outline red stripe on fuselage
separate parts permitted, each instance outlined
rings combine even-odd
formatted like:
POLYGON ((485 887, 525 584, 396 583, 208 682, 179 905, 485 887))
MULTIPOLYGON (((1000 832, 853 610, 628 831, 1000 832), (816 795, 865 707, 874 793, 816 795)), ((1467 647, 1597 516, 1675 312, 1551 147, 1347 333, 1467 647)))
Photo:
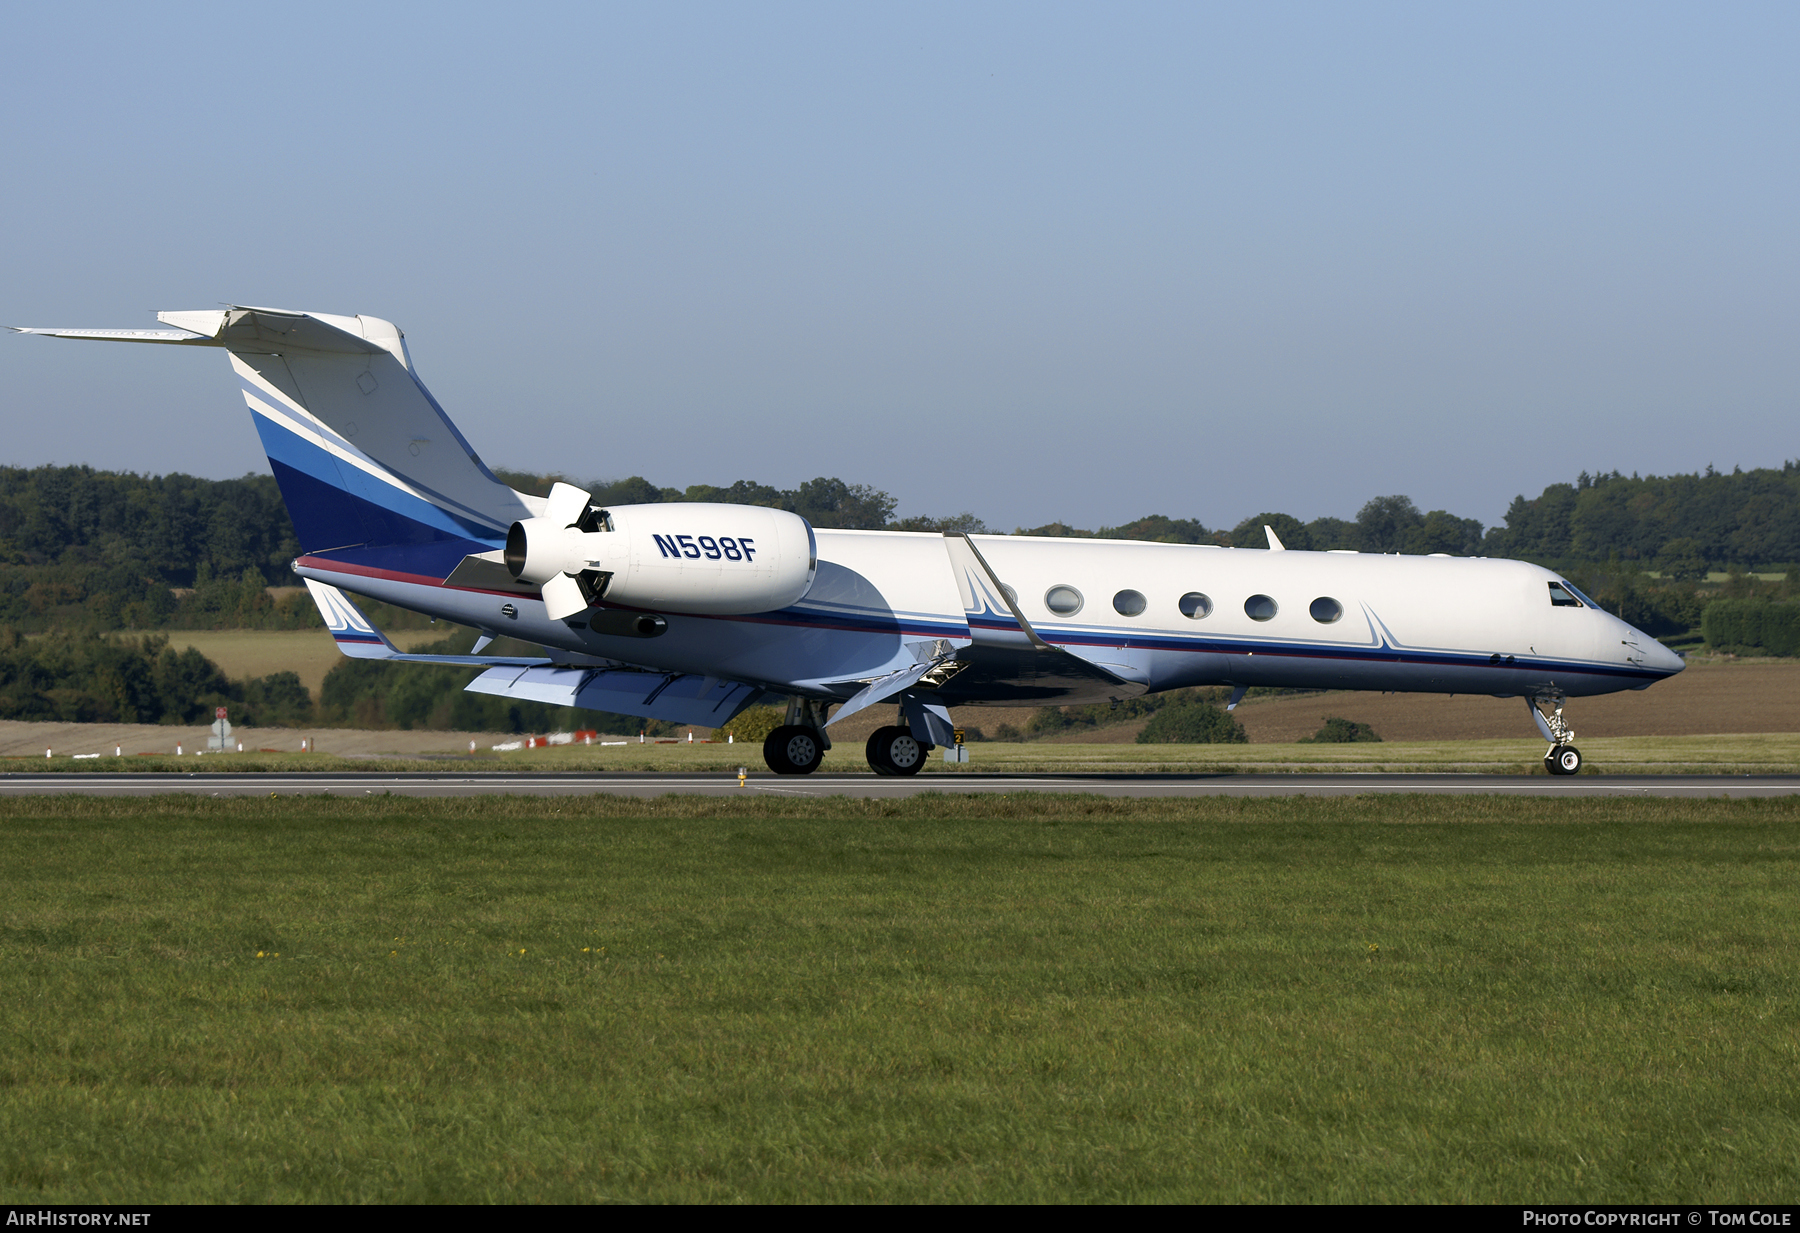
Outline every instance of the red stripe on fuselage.
MULTIPOLYGON (((446 579, 432 576, 408 573, 311 556, 303 556, 296 561, 296 565, 331 573, 339 573, 444 589, 446 579)), ((459 587, 454 589, 470 593, 495 595, 509 598, 542 599, 539 592, 505 592, 483 588, 459 587)))

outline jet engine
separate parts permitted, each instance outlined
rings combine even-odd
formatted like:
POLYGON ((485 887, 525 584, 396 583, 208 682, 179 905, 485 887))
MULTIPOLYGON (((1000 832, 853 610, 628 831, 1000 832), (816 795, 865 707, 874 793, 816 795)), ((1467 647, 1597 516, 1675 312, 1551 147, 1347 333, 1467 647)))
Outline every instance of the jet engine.
POLYGON ((668 612, 723 615, 761 613, 781 609, 803 598, 812 584, 817 564, 816 542, 807 520, 787 511, 731 504, 688 503, 595 507, 588 493, 561 482, 553 487, 543 515, 512 524, 503 557, 513 577, 540 586, 549 617, 561 620, 581 613, 598 601, 668 612))

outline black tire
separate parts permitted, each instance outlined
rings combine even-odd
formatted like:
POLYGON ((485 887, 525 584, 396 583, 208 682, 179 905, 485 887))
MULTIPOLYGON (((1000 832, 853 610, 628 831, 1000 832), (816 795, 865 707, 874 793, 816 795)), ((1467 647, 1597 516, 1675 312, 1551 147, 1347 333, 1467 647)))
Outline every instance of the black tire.
POLYGON ((882 752, 882 746, 889 734, 897 730, 890 727, 885 727, 876 730, 868 739, 865 748, 866 759, 873 773, 879 776, 893 776, 898 774, 897 770, 884 759, 882 752))
POLYGON ((916 740, 906 727, 891 726, 879 729, 870 737, 866 750, 869 763, 878 775, 910 776, 919 773, 927 760, 930 747, 916 740))
POLYGON ((774 773, 784 775, 805 775, 817 770, 823 758, 823 743, 816 729, 795 725, 786 725, 775 728, 765 739, 763 752, 766 763, 774 773))
POLYGON ((1546 756, 1546 764, 1552 774, 1567 776, 1577 774, 1582 766, 1582 756, 1577 748, 1571 745, 1558 747, 1546 756))

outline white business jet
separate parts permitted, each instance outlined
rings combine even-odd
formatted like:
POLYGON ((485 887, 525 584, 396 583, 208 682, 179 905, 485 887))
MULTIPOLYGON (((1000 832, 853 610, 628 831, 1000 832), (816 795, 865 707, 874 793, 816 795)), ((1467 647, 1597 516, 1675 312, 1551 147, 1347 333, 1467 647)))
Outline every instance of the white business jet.
POLYGON ((793 512, 701 502, 598 507, 583 490, 558 483, 546 499, 514 491, 490 471, 417 377, 401 330, 379 318, 234 306, 222 311, 162 312, 159 330, 20 330, 54 337, 223 348, 229 354, 304 551, 295 562, 341 650, 352 657, 486 667, 468 690, 715 728, 753 704, 786 699, 786 721, 766 739, 764 758, 777 774, 810 774, 830 747, 829 725, 878 702, 896 706, 896 720, 869 738, 865 756, 877 775, 913 775, 953 734, 950 707, 1095 703, 1188 686, 1230 686, 1232 706, 1253 686, 1486 694, 1523 698, 1546 740, 1549 771, 1574 775, 1583 761, 1563 715, 1565 698, 1646 687, 1682 670, 1684 661, 1546 569, 1509 560, 1285 551, 1271 531, 1268 551, 1121 541, 815 529, 793 512), (369 623, 339 587, 483 631, 471 656, 403 655, 369 623), (544 647, 543 658, 484 657, 479 651, 502 633, 544 647))

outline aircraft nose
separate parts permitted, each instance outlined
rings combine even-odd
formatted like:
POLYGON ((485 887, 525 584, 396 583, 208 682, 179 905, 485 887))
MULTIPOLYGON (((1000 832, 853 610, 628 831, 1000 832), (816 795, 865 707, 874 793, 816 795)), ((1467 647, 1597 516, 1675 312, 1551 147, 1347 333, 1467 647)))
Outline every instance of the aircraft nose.
POLYGON ((1621 621, 1621 638, 1627 645, 1637 648, 1643 657, 1642 666, 1670 677, 1684 670, 1687 664, 1682 657, 1649 635, 1621 621))
POLYGON ((1672 676, 1684 670, 1687 664, 1684 658, 1655 640, 1645 637, 1648 666, 1672 676))

